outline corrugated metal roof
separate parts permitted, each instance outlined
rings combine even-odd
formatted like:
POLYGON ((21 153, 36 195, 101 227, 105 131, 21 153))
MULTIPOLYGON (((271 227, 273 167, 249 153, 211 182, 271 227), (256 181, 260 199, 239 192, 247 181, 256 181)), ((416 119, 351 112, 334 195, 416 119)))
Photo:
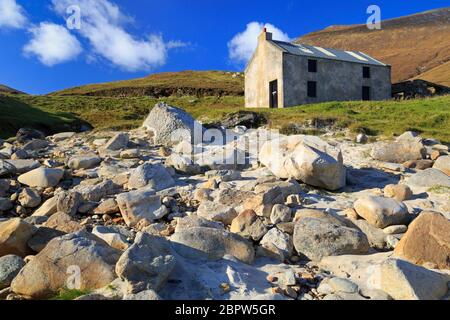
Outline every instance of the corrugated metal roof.
POLYGON ((271 42, 287 52, 291 54, 302 56, 313 57, 327 59, 344 61, 369 65, 386 66, 388 65, 373 58, 368 55, 361 52, 355 51, 345 51, 328 48, 324 48, 303 44, 295 44, 281 41, 271 40, 271 42))

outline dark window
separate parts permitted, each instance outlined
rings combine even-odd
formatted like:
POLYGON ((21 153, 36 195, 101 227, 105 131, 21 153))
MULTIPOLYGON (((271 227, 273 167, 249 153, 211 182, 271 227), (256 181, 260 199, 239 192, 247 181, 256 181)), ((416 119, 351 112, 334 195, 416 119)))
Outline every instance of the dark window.
POLYGON ((316 98, 317 96, 317 82, 313 81, 308 81, 307 86, 307 91, 308 97, 312 98, 316 98))
POLYGON ((367 86, 363 86, 362 89, 362 100, 366 101, 371 100, 371 88, 367 86))
POLYGON ((370 67, 363 67, 363 78, 371 78, 371 72, 370 67))
POLYGON ((308 71, 312 73, 317 73, 317 60, 308 60, 308 71))

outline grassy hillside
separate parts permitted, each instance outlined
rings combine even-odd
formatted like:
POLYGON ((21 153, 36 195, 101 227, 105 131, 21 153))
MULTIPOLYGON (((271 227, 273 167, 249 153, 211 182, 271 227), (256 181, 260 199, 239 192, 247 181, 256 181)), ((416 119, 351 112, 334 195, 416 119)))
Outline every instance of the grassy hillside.
POLYGON ((430 11, 404 17, 383 21, 381 30, 369 30, 366 25, 336 26, 330 27, 323 30, 306 35, 296 40, 298 42, 339 49, 361 51, 393 66, 393 83, 414 78, 420 78, 423 73, 426 80, 445 85, 449 85, 450 77, 448 64, 450 60, 450 8, 430 11), (442 74, 441 66, 447 63, 446 73, 442 74))
MULTIPOLYGON (((109 128, 122 130, 134 128, 140 126, 147 115, 156 102, 165 101, 170 104, 181 107, 203 122, 214 122, 219 120, 229 113, 243 110, 244 97, 229 96, 219 97, 172 97, 161 99, 146 97, 128 97, 124 98, 112 97, 68 96, 34 96, 20 95, 0 98, 0 122, 8 124, 1 127, 1 136, 5 137, 10 136, 23 126, 42 127, 56 131, 62 128, 79 126, 84 120, 97 129, 109 128)), ((287 109, 258 109, 252 110, 265 114, 269 120, 271 127, 288 129, 292 124, 302 124, 313 119, 323 119, 333 123, 336 128, 350 128, 354 133, 364 131, 370 134, 389 136, 402 133, 407 130, 414 130, 420 132, 425 136, 439 139, 450 144, 450 95, 425 99, 398 101, 366 102, 361 101, 349 102, 333 102, 301 106, 287 109)))
POLYGON ((219 71, 185 71, 181 72, 173 72, 154 74, 143 78, 121 81, 88 85, 72 88, 52 93, 51 95, 78 95, 101 96, 130 97, 143 96, 161 97, 178 96, 216 96, 233 95, 242 96, 244 92, 244 78, 242 73, 219 71))
POLYGON ((26 94, 22 92, 15 89, 9 87, 5 85, 1 85, 0 83, 0 94, 26 94))
POLYGON ((18 129, 25 127, 38 129, 48 134, 64 131, 77 130, 85 123, 71 113, 67 113, 62 111, 57 108, 52 108, 46 109, 45 104, 38 106, 28 102, 29 95, 0 95, 0 138, 7 138, 15 135, 18 129))

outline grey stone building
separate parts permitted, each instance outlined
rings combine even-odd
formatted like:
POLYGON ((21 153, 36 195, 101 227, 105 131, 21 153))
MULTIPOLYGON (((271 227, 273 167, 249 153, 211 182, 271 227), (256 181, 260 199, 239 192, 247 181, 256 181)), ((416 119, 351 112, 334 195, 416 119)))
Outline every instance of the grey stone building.
POLYGON ((391 66, 383 63, 361 52, 345 51, 323 48, 307 45, 299 45, 273 40, 272 34, 264 30, 259 37, 257 48, 245 71, 245 103, 247 108, 283 108, 305 104, 332 101, 369 100, 385 100, 391 98, 391 66))

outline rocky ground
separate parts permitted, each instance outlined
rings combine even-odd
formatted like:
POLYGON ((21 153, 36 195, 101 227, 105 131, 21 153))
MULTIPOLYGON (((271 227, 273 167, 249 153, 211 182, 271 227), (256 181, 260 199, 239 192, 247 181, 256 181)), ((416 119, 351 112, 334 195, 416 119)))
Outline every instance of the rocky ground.
POLYGON ((321 137, 305 136, 283 136, 263 128, 251 130, 238 125, 233 131, 234 139, 227 143, 203 143, 187 139, 200 126, 200 137, 220 136, 224 130, 207 131, 181 110, 157 104, 141 128, 127 132, 62 133, 47 137, 34 130, 21 129, 15 138, 0 143, 0 299, 51 299, 64 291, 77 289, 78 299, 102 300, 109 299, 142 300, 169 299, 278 299, 323 300, 448 299, 450 275, 450 158, 447 145, 407 132, 395 140, 369 143, 363 134, 355 140, 330 133, 321 137))

